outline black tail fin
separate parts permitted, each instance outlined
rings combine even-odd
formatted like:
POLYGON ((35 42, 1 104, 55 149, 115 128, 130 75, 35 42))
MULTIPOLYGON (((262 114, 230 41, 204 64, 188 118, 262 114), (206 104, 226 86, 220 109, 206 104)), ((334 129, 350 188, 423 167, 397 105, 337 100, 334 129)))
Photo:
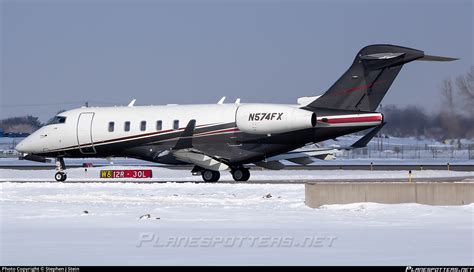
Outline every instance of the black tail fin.
POLYGON ((315 108, 324 108, 371 112, 375 111, 404 64, 416 60, 439 61, 449 61, 457 59, 442 57, 425 55, 423 51, 394 45, 370 45, 360 50, 351 66, 333 86, 319 98, 307 105, 308 109, 315 108))

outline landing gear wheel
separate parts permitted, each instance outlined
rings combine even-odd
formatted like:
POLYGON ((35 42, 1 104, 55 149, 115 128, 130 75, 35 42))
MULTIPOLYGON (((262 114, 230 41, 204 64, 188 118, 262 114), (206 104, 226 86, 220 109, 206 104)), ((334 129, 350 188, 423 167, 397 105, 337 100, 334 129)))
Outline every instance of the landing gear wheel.
POLYGON ((232 174, 233 179, 236 181, 248 181, 248 180, 250 177, 250 173, 248 169, 244 168, 240 168, 236 169, 231 172, 232 174))
POLYGON ((59 172, 55 174, 55 180, 57 181, 61 181, 62 177, 62 173, 59 172))
POLYGON ((203 170, 201 174, 204 181, 207 182, 217 182, 219 180, 220 176, 220 172, 216 171, 208 170, 203 170))
POLYGON ((58 181, 65 181, 67 178, 67 174, 63 172, 57 172, 55 175, 55 180, 58 181))
POLYGON ((55 180, 58 181, 64 181, 68 178, 67 177, 66 173, 63 172, 66 168, 63 157, 57 157, 56 160, 56 169, 57 173, 55 175, 55 180))

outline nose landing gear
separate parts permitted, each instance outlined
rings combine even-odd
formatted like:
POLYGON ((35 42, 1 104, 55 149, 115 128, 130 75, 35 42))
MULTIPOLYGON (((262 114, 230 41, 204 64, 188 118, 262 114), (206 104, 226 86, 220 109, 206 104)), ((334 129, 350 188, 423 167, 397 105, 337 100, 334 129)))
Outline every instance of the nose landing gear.
POLYGON ((66 168, 64 161, 65 160, 61 157, 57 157, 59 158, 56 158, 56 169, 57 173, 55 175, 55 180, 61 182, 66 180, 67 179, 67 175, 64 171, 66 168))
POLYGON ((67 178, 67 174, 63 172, 57 172, 55 175, 55 180, 57 181, 61 181, 61 182, 66 180, 67 178))

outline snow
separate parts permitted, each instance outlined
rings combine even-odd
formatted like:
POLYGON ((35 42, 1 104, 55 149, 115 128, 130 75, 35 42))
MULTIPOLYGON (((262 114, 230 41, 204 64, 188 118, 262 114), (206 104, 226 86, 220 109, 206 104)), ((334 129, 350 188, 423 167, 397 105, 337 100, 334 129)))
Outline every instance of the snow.
MULTIPOLYGON (((315 210, 304 205, 304 185, 296 183, 303 181, 359 180, 408 179, 408 171, 284 170, 253 170, 251 179, 262 184, 234 183, 228 172, 222 172, 221 179, 224 183, 204 184, 200 176, 191 176, 190 170, 171 170, 158 165, 127 158, 116 158, 113 166, 103 159, 66 159, 68 165, 80 165, 84 162, 107 165, 93 168, 68 168, 68 183, 53 182, 55 170, 24 170, 0 169, 0 265, 429 265, 474 265, 474 204, 459 206, 431 206, 416 204, 397 204, 357 203, 342 205, 327 205, 315 210), (99 171, 109 169, 153 169, 153 179, 100 180, 99 171)), ((398 160, 359 159, 317 161, 318 164, 420 164, 445 164, 453 161, 426 159, 398 160)), ((436 171, 413 171, 413 178, 474 178, 474 172, 436 171)), ((22 161, 12 158, 0 159, 0 165, 41 165, 41 163, 22 161)), ((474 160, 453 160, 459 163, 473 164, 474 160)))
MULTIPOLYGON (((304 184, 275 184, 137 183, 58 183, 54 182, 34 183, 2 182, 0 186, 0 265, 371 265, 473 265, 474 247, 474 205, 456 206, 430 206, 415 204, 395 204, 357 203, 345 205, 328 205, 316 210, 304 206, 304 184)), ((162 169, 164 175, 179 175, 162 169)))
MULTIPOLYGON (((201 176, 192 176, 190 170, 185 170, 169 169, 161 167, 125 166, 114 165, 110 166, 87 168, 72 168, 67 170, 68 177, 67 182, 102 181, 111 182, 124 181, 145 182, 178 181, 202 181, 201 176), (100 179, 100 170, 122 170, 124 169, 151 169, 153 172, 153 178, 148 179, 100 179)), ((256 181, 273 181, 271 182, 284 181, 289 182, 296 181, 313 180, 317 181, 326 180, 345 180, 349 179, 362 180, 403 179, 408 179, 408 171, 395 171, 343 170, 251 170, 251 180, 256 181)), ((26 170, 0 169, 0 182, 11 181, 54 181, 54 174, 57 172, 53 169, 47 170, 26 170)), ((442 170, 425 170, 421 171, 412 171, 412 178, 456 178, 463 179, 469 177, 474 177, 474 172, 440 171, 442 170)), ((220 181, 229 182, 233 181, 230 172, 226 171, 222 171, 220 181)))

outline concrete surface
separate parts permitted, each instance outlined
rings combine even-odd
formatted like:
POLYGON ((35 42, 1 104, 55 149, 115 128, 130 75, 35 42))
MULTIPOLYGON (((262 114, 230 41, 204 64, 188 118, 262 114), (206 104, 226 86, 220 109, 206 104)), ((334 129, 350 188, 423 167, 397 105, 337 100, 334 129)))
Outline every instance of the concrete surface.
POLYGON ((431 205, 462 205, 469 204, 474 202, 474 182, 465 181, 459 182, 362 182, 353 183, 345 182, 307 182, 305 185, 305 204, 312 208, 317 208, 323 205, 330 204, 345 204, 363 202, 370 202, 391 204, 400 203, 415 203, 431 205))

